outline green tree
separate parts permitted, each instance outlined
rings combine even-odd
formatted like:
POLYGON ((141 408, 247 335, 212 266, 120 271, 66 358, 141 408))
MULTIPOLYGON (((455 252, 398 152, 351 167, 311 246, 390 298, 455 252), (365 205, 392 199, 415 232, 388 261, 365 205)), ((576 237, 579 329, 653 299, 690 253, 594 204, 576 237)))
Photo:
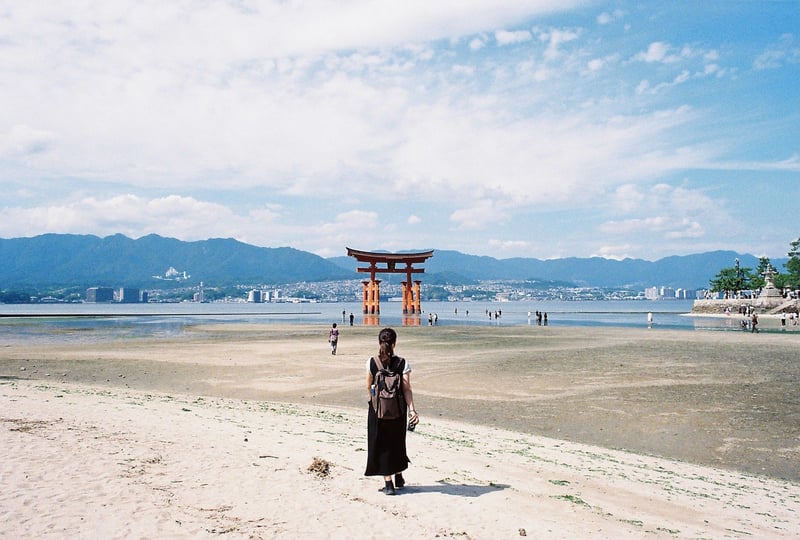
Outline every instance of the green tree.
MULTIPOLYGON (((790 249, 788 253, 789 259, 784 265, 788 271, 783 280, 782 286, 791 288, 795 290, 800 289, 800 238, 790 243, 790 249)), ((777 281, 775 286, 778 286, 777 281)))
POLYGON ((759 260, 759 265, 757 269, 753 275, 750 281, 750 288, 755 289, 759 289, 763 288, 766 284, 764 276, 768 269, 772 267, 770 259, 767 257, 761 257, 759 260))
POLYGON ((753 278, 751 273, 752 269, 739 267, 737 259, 737 265, 733 267, 721 269, 714 279, 710 280, 710 290, 714 292, 723 292, 728 296, 732 296, 739 291, 751 289, 751 282, 753 278))
POLYGON ((20 291, 8 291, 4 290, 0 292, 0 304, 26 304, 31 302, 31 294, 26 292, 20 291))
POLYGON ((445 301, 449 298, 449 293, 444 287, 438 286, 429 286, 423 291, 422 295, 426 301, 445 301))
POLYGON ((305 289, 299 289, 291 295, 294 297, 312 300, 320 300, 320 295, 312 291, 305 289))

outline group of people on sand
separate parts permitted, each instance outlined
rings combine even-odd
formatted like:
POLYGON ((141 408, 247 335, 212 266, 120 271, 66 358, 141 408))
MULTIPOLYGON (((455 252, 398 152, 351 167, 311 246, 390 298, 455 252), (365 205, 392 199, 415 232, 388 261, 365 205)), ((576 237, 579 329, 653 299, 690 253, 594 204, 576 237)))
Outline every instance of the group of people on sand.
MULTIPOLYGON (((414 430, 419 421, 419 417, 414 405, 411 381, 411 365, 406 359, 394 354, 398 336, 393 328, 383 328, 378 335, 378 353, 366 360, 366 388, 368 396, 367 449, 367 461, 364 476, 382 476, 385 484, 381 490, 387 495, 394 495, 406 486, 403 474, 410 462, 407 454, 406 443, 407 432, 414 430), (379 371, 387 372, 400 377, 400 390, 397 395, 401 413, 396 418, 388 419, 380 418, 373 401, 376 379, 379 371)), ((337 324, 333 323, 329 333, 329 341, 332 354, 336 354, 339 335, 337 324)))
MULTIPOLYGON (((545 312, 541 312, 537 310, 535 312, 535 320, 537 325, 542 326, 542 325, 547 326, 548 324, 548 314, 545 312)), ((531 313, 529 310, 528 315, 528 324, 530 324, 531 318, 531 313)))
MULTIPOLYGON (((350 326, 354 326, 354 314, 351 312, 349 316, 349 320, 350 326)), ((342 323, 346 322, 346 310, 342 310, 342 323)))
MULTIPOLYGON (((739 323, 742 330, 750 330, 751 333, 759 333, 758 326, 759 322, 757 312, 753 306, 745 305, 747 306, 739 306, 738 310, 738 314, 743 316, 739 323)), ((799 317, 795 312, 789 311, 790 312, 783 311, 780 315, 779 319, 781 329, 785 329, 787 325, 787 315, 791 325, 797 326, 799 317)), ((729 307, 725 307, 725 314, 730 317, 733 310, 729 307)))

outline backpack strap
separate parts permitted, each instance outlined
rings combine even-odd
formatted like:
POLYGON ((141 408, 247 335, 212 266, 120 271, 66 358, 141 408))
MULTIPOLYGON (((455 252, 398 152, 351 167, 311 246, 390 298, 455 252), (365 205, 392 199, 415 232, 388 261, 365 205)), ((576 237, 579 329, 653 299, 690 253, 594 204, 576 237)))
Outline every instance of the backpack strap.
POLYGON ((391 371, 391 361, 389 365, 390 366, 384 366, 380 358, 373 357, 371 358, 375 365, 377 371, 385 370, 387 371, 391 371))
MULTIPOLYGON (((389 365, 384 367, 380 359, 375 357, 371 357, 371 361, 375 364, 376 371, 385 370, 393 373, 392 366, 394 363, 397 368, 404 367, 405 359, 396 355, 393 355, 389 365)), ((402 369, 399 374, 402 375, 403 373, 402 369)))

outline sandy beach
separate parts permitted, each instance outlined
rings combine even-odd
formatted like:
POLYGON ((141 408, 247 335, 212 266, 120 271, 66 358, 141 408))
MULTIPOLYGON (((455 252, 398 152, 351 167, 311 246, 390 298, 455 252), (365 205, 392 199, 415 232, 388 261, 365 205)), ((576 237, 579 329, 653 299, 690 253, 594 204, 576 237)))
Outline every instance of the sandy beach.
POLYGON ((364 361, 375 352, 377 328, 343 327, 337 356, 330 356, 325 325, 217 325, 189 326, 178 336, 109 341, 93 335, 34 344, 2 344, 0 351, 0 444, 5 458, 0 466, 2 538, 107 538, 380 538, 391 528, 410 538, 640 538, 790 538, 800 530, 800 351, 799 335, 552 327, 423 327, 399 329, 397 352, 411 360, 416 403, 423 423, 409 437, 408 487, 396 498, 379 493, 380 479, 363 477, 366 440, 364 361))

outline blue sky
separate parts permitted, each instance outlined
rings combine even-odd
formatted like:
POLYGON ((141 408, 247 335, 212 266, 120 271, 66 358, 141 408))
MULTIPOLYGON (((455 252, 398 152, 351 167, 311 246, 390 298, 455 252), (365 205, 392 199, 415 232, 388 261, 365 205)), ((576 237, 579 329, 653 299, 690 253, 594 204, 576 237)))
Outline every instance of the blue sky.
POLYGON ((367 250, 451 249, 496 257, 631 257, 649 259, 723 249, 782 258, 800 231, 800 1, 705 1, 635 2, 462 0, 457 2, 359 0, 126 2, 111 0, 76 3, 0 1, 0 238, 31 236, 49 232, 140 237, 152 233, 189 240, 228 236, 263 247, 289 246, 326 256, 345 255, 345 246, 367 250))

